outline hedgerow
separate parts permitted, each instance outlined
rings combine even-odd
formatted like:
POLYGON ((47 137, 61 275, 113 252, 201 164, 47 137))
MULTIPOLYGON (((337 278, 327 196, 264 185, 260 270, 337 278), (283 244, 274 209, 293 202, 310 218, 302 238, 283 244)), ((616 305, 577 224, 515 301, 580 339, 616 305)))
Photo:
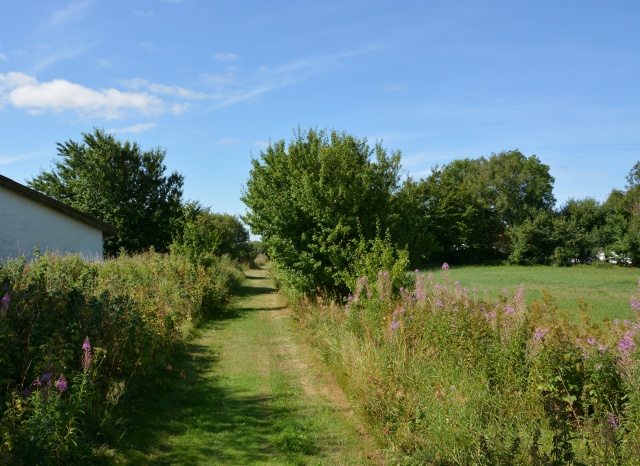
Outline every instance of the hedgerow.
POLYGON ((122 431, 120 419, 122 400, 153 387, 157 369, 169 361, 173 352, 198 322, 225 302, 243 274, 231 264, 218 261, 207 269, 196 266, 183 256, 148 253, 135 256, 124 256, 114 260, 89 263, 76 256, 41 255, 31 262, 12 260, 0 265, 0 463, 19 464, 75 464, 110 454, 122 431))

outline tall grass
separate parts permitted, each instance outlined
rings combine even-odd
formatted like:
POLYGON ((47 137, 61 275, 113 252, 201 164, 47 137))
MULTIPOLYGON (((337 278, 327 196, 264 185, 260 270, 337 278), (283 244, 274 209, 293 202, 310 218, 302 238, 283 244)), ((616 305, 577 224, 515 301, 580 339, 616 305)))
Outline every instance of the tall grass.
MULTIPOLYGON (((447 267, 435 275, 416 272, 414 288, 402 290, 394 297, 387 274, 381 273, 375 284, 362 279, 346 305, 317 305, 301 302, 296 313, 327 358, 343 376, 345 386, 396 464, 470 465, 511 464, 635 464, 640 455, 640 364, 636 345, 640 344, 640 323, 637 319, 598 324, 589 319, 587 309, 581 311, 582 322, 575 323, 559 310, 549 294, 526 306, 524 289, 517 289, 489 301, 464 287, 447 267)), ((630 301, 640 308, 637 300, 630 301)))
MULTIPOLYGON (((467 266, 451 268, 458 280, 474 294, 483 299, 494 300, 506 292, 513 292, 523 285, 528 301, 541 300, 545 293, 550 293, 557 302, 559 308, 579 316, 580 305, 588 305, 590 316, 595 320, 633 318, 633 313, 629 306, 629 297, 635 290, 637 280, 640 275, 640 271, 635 268, 608 266, 583 266, 579 265, 571 267, 528 266, 467 266)), ((424 273, 436 273, 438 270, 425 270, 424 273)))
POLYGON ((194 266, 183 256, 149 253, 100 263, 87 263, 77 256, 43 255, 28 263, 23 260, 9 261, 0 265, 0 403, 0 462, 14 464, 66 464, 91 461, 110 451, 122 431, 119 425, 121 399, 154 386, 157 368, 170 361, 173 348, 182 341, 192 326, 226 300, 234 283, 240 283, 241 272, 222 261, 209 269, 194 266))

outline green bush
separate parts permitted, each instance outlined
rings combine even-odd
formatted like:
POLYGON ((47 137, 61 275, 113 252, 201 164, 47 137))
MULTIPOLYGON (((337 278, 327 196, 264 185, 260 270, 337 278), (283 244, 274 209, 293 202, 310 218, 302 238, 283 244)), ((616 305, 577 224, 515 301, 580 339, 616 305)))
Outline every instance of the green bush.
POLYGON ((207 269, 195 265, 184 256, 150 253, 97 263, 84 262, 77 256, 43 255, 28 263, 23 260, 8 261, 0 266, 0 413, 0 462, 14 464, 66 464, 86 461, 96 456, 100 446, 115 442, 119 431, 115 427, 121 397, 143 392, 153 385, 156 369, 169 362, 173 351, 199 321, 226 302, 243 274, 229 261, 220 258, 207 269))

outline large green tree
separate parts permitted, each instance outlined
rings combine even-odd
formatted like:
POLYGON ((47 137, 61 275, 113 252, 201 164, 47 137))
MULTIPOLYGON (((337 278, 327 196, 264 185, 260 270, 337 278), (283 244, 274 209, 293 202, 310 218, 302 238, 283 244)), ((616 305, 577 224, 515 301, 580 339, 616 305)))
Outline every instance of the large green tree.
POLYGON ((366 142, 346 133, 298 129, 293 140, 288 144, 283 140, 272 143, 255 160, 242 199, 249 209, 245 219, 254 234, 261 235, 269 255, 278 266, 285 281, 299 292, 314 293, 318 290, 339 294, 345 293, 351 285, 346 278, 345 271, 352 270, 356 244, 360 240, 368 241, 390 228, 397 217, 393 210, 393 195, 399 188, 400 152, 389 155, 378 142, 372 149, 366 142))
POLYGON ((436 246, 432 253, 432 259, 457 263, 478 263, 506 259, 511 256, 516 246, 523 252, 512 257, 538 260, 548 247, 527 243, 544 237, 544 232, 534 233, 552 211, 555 200, 552 193, 554 179, 549 173, 549 168, 535 156, 527 157, 516 150, 501 152, 486 158, 456 160, 442 167, 435 167, 430 176, 420 182, 416 191, 420 201, 417 211, 422 230, 421 236, 434 235, 436 246), (517 230, 526 223, 525 230, 517 230))
POLYGON ((183 176, 175 172, 165 176, 166 167, 163 163, 166 152, 159 148, 143 151, 137 143, 122 142, 100 129, 96 129, 91 133, 83 133, 82 142, 69 141, 57 144, 57 158, 51 171, 43 171, 27 183, 30 187, 115 226, 119 229, 119 235, 105 240, 105 254, 115 255, 121 248, 130 253, 143 251, 152 247, 159 251, 166 251, 171 243, 173 234, 181 214, 181 204, 183 176))

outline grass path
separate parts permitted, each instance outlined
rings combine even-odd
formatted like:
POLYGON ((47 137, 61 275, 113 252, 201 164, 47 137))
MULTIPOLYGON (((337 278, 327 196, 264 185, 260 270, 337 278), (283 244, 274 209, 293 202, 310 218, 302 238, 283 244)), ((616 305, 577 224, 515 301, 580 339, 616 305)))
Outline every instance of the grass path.
POLYGON ((205 326, 170 373, 164 384, 144 399, 132 414, 132 425, 128 437, 131 446, 125 453, 123 464, 219 465, 342 465, 377 464, 381 462, 372 441, 361 431, 344 395, 313 349, 297 333, 284 300, 275 290, 267 270, 248 270, 247 278, 239 296, 222 318, 205 326))

